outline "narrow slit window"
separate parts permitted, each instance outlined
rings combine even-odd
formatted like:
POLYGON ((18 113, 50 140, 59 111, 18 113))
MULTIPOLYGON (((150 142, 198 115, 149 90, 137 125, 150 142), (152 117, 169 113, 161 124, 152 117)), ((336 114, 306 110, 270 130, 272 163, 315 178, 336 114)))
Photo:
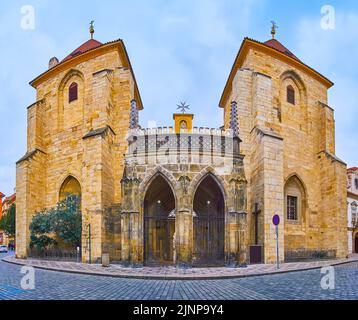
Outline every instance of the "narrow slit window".
POLYGON ((293 87, 292 86, 288 86, 287 89, 287 102, 291 104, 295 105, 295 91, 293 87))
POLYGON ((69 103, 70 103, 78 99, 78 84, 76 83, 72 83, 69 88, 69 103))

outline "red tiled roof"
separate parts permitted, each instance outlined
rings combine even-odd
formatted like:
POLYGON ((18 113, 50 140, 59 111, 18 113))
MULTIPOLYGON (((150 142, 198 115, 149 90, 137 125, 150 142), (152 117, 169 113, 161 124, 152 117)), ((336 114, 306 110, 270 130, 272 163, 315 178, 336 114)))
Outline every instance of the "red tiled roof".
POLYGON ((349 191, 347 192, 348 196, 357 197, 358 197, 358 193, 352 192, 353 191, 349 191))
POLYGON ((351 167, 353 168, 349 168, 348 171, 358 171, 358 167, 351 167))
POLYGON ((7 202, 14 202, 16 199, 16 193, 12 195, 6 198, 5 197, 4 203, 7 202))
POLYGON ((269 41, 264 42, 264 44, 287 55, 299 61, 300 61, 294 54, 278 41, 279 40, 273 39, 267 40, 269 41))
POLYGON ((69 60, 76 56, 86 52, 90 50, 94 49, 104 44, 96 40, 92 39, 90 39, 75 50, 72 53, 62 60, 62 62, 69 60))

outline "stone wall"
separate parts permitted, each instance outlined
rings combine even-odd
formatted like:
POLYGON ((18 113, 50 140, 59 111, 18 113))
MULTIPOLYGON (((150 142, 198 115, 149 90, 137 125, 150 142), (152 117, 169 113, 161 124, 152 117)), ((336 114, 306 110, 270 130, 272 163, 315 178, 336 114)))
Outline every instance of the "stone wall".
MULTIPOLYGON (((143 228, 144 214, 144 201, 147 191, 155 177, 160 175, 166 179, 174 194, 176 201, 176 228, 176 248, 177 258, 176 263, 180 266, 192 266, 193 236, 193 211, 195 191, 204 178, 210 175, 216 180, 223 194, 225 201, 225 250, 226 262, 229 266, 247 262, 247 239, 246 210, 247 206, 246 197, 246 181, 243 166, 243 159, 241 155, 228 157, 220 164, 211 162, 212 156, 202 158, 192 150, 190 156, 182 157, 181 152, 177 155, 182 161, 172 163, 173 154, 162 149, 158 149, 161 156, 151 154, 150 158, 148 152, 136 154, 129 153, 126 158, 126 169, 122 184, 123 197, 121 229, 122 233, 122 262, 132 265, 143 264, 144 260, 144 232, 143 228), (231 160, 231 166, 226 162, 231 160), (159 159, 160 163, 152 160, 159 159), (199 158, 199 162, 194 161, 199 158)), ((192 136, 191 142, 196 139, 192 136)), ((133 141, 138 141, 132 137, 133 141)))
POLYGON ((119 206, 121 201, 121 187, 120 182, 123 172, 123 156, 127 150, 126 134, 128 129, 130 101, 134 98, 134 78, 129 68, 125 66, 123 59, 117 48, 110 48, 102 53, 84 61, 80 59, 78 64, 74 61, 68 68, 56 73, 50 78, 37 85, 37 102, 28 108, 28 138, 27 155, 17 163, 17 191, 19 196, 17 211, 17 256, 26 257, 29 241, 29 225, 35 211, 54 206, 59 200, 59 193, 62 184, 68 176, 72 176, 80 182, 82 193, 83 228, 82 248, 84 262, 89 260, 88 233, 91 224, 91 241, 92 261, 99 260, 103 252, 111 251, 114 259, 120 255, 120 245, 119 236, 114 236, 113 227, 107 235, 107 226, 118 225, 112 215, 105 213, 119 206), (68 103, 68 88, 74 81, 78 84, 78 100, 68 103))
MULTIPOLYGON (((248 213, 254 212, 254 204, 258 203, 262 212, 259 225, 259 242, 264 246, 265 262, 273 262, 277 255, 273 251, 275 238, 271 220, 274 213, 280 213, 283 223, 279 246, 286 251, 302 249, 313 250, 336 250, 338 258, 347 255, 347 234, 343 236, 342 225, 346 220, 345 188, 342 181, 345 165, 335 155, 335 127, 333 110, 327 104, 327 88, 316 79, 278 58, 266 54, 258 49, 250 49, 245 58, 233 81, 230 97, 226 102, 224 115, 225 127, 229 128, 230 101, 237 101, 239 110, 239 123, 242 153, 245 157, 244 164, 246 177, 248 181, 248 213), (306 195, 305 218, 297 223, 287 222, 284 194, 285 183, 292 176, 297 176, 305 187, 306 195), (295 89, 296 105, 289 104, 286 100, 286 85, 290 85, 295 89), (321 152, 333 155, 332 160, 324 160, 321 152)), ((254 220, 249 213, 248 222, 251 229, 249 243, 254 244, 254 220)))

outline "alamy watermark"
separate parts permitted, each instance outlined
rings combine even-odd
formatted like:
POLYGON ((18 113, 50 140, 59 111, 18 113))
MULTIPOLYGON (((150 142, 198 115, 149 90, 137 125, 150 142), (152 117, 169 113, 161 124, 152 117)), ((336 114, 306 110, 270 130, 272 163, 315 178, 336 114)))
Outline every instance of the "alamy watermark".
POLYGON ((35 288, 35 269, 32 267, 27 266, 23 266, 21 269, 21 274, 25 274, 24 275, 21 279, 21 283, 20 284, 22 289, 25 290, 34 290, 35 288))
POLYGON ((321 28, 324 30, 335 30, 335 9, 333 6, 329 5, 323 5, 321 9, 321 13, 323 16, 321 19, 321 28))
POLYGON ((30 5, 25 5, 23 7, 22 5, 20 12, 21 14, 21 18, 20 25, 23 30, 34 30, 36 26, 35 15, 35 10, 34 6, 30 5))
POLYGON ((324 275, 321 280, 321 288, 324 290, 335 290, 335 271, 334 267, 330 266, 331 267, 325 267, 321 269, 321 274, 324 275))

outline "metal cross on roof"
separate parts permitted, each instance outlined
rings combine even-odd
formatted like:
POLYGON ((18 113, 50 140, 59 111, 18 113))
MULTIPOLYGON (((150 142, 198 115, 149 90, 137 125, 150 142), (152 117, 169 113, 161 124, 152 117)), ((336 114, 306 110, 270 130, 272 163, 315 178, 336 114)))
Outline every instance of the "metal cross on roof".
POLYGON ((273 39, 275 39, 275 36, 277 32, 278 27, 279 28, 276 23, 275 21, 271 21, 272 27, 271 34, 273 39))
POLYGON ((180 102, 180 104, 176 106, 178 107, 177 110, 181 110, 181 111, 184 115, 186 112, 186 110, 190 110, 190 105, 186 105, 188 104, 185 102, 180 102))
POLYGON ((90 23, 90 29, 91 39, 93 39, 93 36, 95 32, 94 26, 94 22, 96 21, 92 20, 90 23))

